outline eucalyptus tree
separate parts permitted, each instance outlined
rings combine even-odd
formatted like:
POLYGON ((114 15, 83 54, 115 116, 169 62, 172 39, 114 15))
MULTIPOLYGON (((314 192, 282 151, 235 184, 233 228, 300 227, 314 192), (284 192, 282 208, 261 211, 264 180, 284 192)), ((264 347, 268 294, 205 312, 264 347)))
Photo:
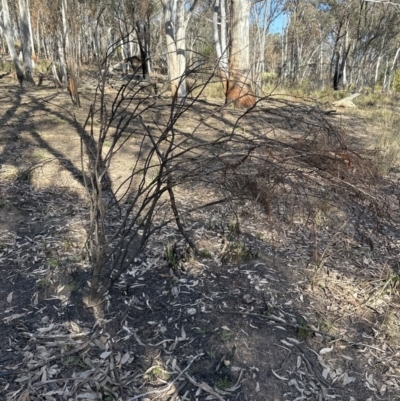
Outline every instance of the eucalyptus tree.
POLYGON ((218 61, 219 69, 222 81, 225 90, 226 92, 229 76, 229 66, 228 62, 229 58, 229 50, 227 44, 227 28, 226 5, 226 0, 214 0, 213 9, 213 37, 216 54, 218 61))
POLYGON ((18 0, 21 22, 22 49, 23 59, 25 74, 25 79, 28 84, 34 84, 32 73, 33 68, 32 57, 32 46, 31 48, 32 41, 30 25, 30 17, 28 8, 27 4, 25 0, 18 0))
POLYGON ((249 16, 251 4, 249 0, 231 0, 230 40, 229 53, 229 75, 227 87, 226 98, 227 102, 234 101, 237 107, 250 107, 255 104, 255 100, 251 86, 250 67, 250 59, 249 16))
POLYGON ((193 11, 197 4, 197 0, 192 1, 189 8, 185 12, 185 0, 161 0, 163 6, 165 26, 165 36, 166 40, 168 69, 171 86, 171 95, 174 99, 179 98, 184 98, 187 96, 186 77, 186 31, 193 11))
POLYGON ((21 86, 23 85, 23 81, 25 80, 25 76, 21 66, 15 46, 13 36, 13 29, 11 23, 10 15, 7 0, 2 0, 2 14, 3 16, 2 29, 6 38, 8 49, 13 61, 14 66, 16 71, 17 78, 21 86))
POLYGON ((237 107, 252 107, 255 103, 255 99, 252 88, 252 76, 250 60, 250 15, 251 1, 247 0, 214 0, 213 5, 213 38, 220 74, 226 95, 226 102, 234 102, 237 107))

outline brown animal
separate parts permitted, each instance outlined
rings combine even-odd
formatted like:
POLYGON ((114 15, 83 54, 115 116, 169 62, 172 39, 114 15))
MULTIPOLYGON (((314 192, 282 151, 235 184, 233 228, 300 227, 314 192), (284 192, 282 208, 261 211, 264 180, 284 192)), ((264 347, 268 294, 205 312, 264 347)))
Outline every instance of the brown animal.
POLYGON ((226 96, 226 103, 234 102, 235 107, 243 109, 245 108, 249 108, 254 106, 256 102, 254 95, 250 87, 245 84, 240 84, 240 85, 233 83, 228 84, 228 88, 226 96))

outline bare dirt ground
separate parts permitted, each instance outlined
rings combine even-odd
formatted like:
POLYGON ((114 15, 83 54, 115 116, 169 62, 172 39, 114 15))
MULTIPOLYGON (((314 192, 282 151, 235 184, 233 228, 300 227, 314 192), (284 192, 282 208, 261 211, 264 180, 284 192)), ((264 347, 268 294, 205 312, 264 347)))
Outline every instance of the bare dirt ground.
MULTIPOLYGON (((301 154, 310 171, 317 164, 321 171, 318 177, 296 170, 307 182, 296 192, 275 181, 265 191, 259 188, 268 176, 246 188, 255 197, 198 210, 185 218, 185 228, 200 250, 200 256, 184 257, 177 251, 175 261, 167 260, 165 250, 168 245, 184 250, 184 241, 173 223, 154 235, 146 249, 97 308, 86 308, 81 298, 88 290, 90 265, 84 250, 89 209, 81 171, 80 141, 75 121, 84 122, 97 82, 88 78, 81 92, 82 109, 74 108, 67 94, 45 82, 42 88, 20 89, 14 81, 0 80, 0 275, 0 398, 6 400, 287 400, 397 400, 400 396, 399 295, 398 291, 400 236, 398 175, 376 176, 369 158, 361 153, 374 127, 351 116, 334 116, 322 123, 338 127, 350 150, 326 160, 326 153, 301 154), (310 202, 305 187, 333 167, 337 169, 317 198, 310 202), (349 188, 349 199, 341 199, 342 188, 349 188)), ((305 118, 314 118, 310 106, 280 104, 262 103, 241 120, 239 111, 224 107, 220 101, 201 99, 177 122, 177 130, 191 132, 207 113, 208 117, 197 134, 199 140, 206 140, 220 131, 238 129, 243 133, 293 141, 292 149, 303 149, 311 144, 303 134, 305 118)), ((179 187, 175 193, 180 209, 184 211, 201 201, 217 199, 222 189, 204 180, 179 187)), ((128 142, 109 173, 115 187, 132 168, 137 142, 128 142)), ((152 106, 147 114, 149 127, 158 128, 169 118, 171 101, 156 96, 145 101, 152 106)), ((287 150, 264 155, 275 166, 299 156, 287 150)), ((239 169, 235 180, 246 173, 239 169)), ((321 121, 315 122, 315 129, 321 129, 321 121)))

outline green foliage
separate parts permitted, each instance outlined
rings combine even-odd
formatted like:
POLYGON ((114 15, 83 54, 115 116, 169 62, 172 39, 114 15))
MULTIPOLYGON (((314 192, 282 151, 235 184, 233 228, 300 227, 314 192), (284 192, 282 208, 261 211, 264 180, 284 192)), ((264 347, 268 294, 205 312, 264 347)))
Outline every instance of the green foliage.
POLYGON ((215 359, 216 357, 216 352, 212 350, 208 351, 207 350, 207 354, 210 359, 215 359))
POLYGON ((204 58, 209 58, 213 56, 214 54, 214 48, 213 44, 205 44, 203 45, 199 52, 201 56, 206 57, 204 58))
POLYGON ((246 260, 258 257, 258 252, 254 253, 249 247, 247 247, 245 243, 237 241, 229 242, 224 253, 223 260, 237 261, 237 262, 246 260))
POLYGON ((207 335, 207 331, 206 329, 198 328, 197 327, 197 332, 200 336, 204 336, 203 337, 207 335))
POLYGON ((51 65, 47 60, 39 59, 41 60, 37 60, 35 64, 35 69, 37 73, 47 73, 51 65))
POLYGON ((58 265, 58 260, 54 258, 49 258, 48 260, 48 264, 50 268, 56 268, 58 265))
POLYGON ((4 60, 0 59, 0 71, 5 71, 6 73, 10 73, 14 71, 14 67, 12 61, 4 60))
POLYGON ((222 341, 227 341, 229 339, 230 335, 230 333, 224 330, 220 333, 220 337, 222 341))
POLYGON ((178 267, 179 263, 178 257, 176 253, 176 246, 173 244, 167 244, 165 247, 164 251, 166 260, 167 260, 169 266, 173 268, 175 271, 178 267))
POLYGON ((204 91, 202 92, 204 96, 212 98, 217 98, 221 99, 225 98, 225 93, 224 88, 221 82, 209 82, 204 89, 204 91))
POLYGON ((152 381, 156 381, 159 379, 163 380, 167 380, 169 379, 169 375, 168 372, 163 369, 159 366, 153 366, 153 367, 149 369, 148 373, 146 375, 147 378, 152 381))
POLYGON ((269 85, 273 84, 277 80, 278 76, 275 72, 264 72, 262 75, 261 79, 263 87, 265 85, 269 85))
POLYGON ((240 230, 240 226, 239 221, 235 220, 237 221, 228 223, 228 231, 233 235, 239 235, 241 231, 240 230))
POLYGON ((50 279, 46 278, 44 278, 42 279, 37 282, 37 286, 40 288, 46 288, 50 286, 51 284, 51 283, 50 279))
POLYGON ((396 92, 400 92, 400 70, 397 70, 395 73, 393 85, 394 85, 394 88, 396 92))
POLYGON ((298 335, 301 339, 305 340, 310 338, 313 332, 309 327, 309 326, 305 320, 304 319, 300 319, 298 323, 299 326, 298 331, 298 335))
POLYGON ((223 378, 219 379, 217 383, 216 382, 216 387, 221 390, 225 390, 226 389, 231 385, 231 381, 228 376, 224 376, 223 378))
POLYGON ((201 258, 210 259, 212 258, 212 254, 211 251, 210 251, 206 249, 200 249, 198 252, 198 257, 201 258))

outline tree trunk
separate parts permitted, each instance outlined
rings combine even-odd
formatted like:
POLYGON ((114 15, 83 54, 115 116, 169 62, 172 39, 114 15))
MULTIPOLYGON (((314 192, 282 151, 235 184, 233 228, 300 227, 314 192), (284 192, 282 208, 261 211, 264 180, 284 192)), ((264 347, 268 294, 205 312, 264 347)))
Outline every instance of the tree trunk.
POLYGON ((187 94, 185 74, 186 64, 185 31, 185 23, 184 19, 185 7, 185 0, 162 0, 165 22, 165 31, 167 47, 167 57, 169 73, 169 77, 171 84, 171 95, 174 99, 179 98, 185 98, 187 94))
POLYGON ((19 6, 21 21, 21 27, 23 47, 23 60, 25 72, 25 78, 26 82, 30 84, 34 84, 32 73, 33 68, 31 47, 32 39, 30 33, 30 26, 29 17, 25 0, 19 0, 19 6))
POLYGON ((27 11, 29 27, 29 32, 31 43, 32 62, 32 66, 34 70, 35 69, 36 55, 34 44, 34 37, 32 29, 32 24, 29 5, 29 0, 27 0, 26 7, 27 5, 27 11))
POLYGON ((36 42, 37 52, 36 54, 37 58, 40 58, 42 54, 41 51, 40 42, 41 44, 40 35, 40 26, 39 17, 37 18, 36 29, 36 42))
POLYGON ((346 47, 343 52, 342 58, 340 56, 340 50, 336 53, 335 71, 333 79, 333 89, 338 91, 343 82, 343 73, 348 55, 350 50, 350 45, 348 45, 346 50, 346 47))
POLYGON ((378 59, 376 65, 374 79, 374 86, 376 86, 378 81, 379 73, 379 69, 381 60, 381 56, 378 56, 378 59))
POLYGON ((137 21, 135 29, 139 47, 141 59, 142 72, 144 80, 149 78, 149 64, 148 62, 150 57, 148 53, 149 47, 149 40, 150 42, 149 33, 149 27, 145 21, 137 21))
POLYGON ((9 51, 13 61, 16 72, 17 78, 21 87, 25 78, 23 71, 21 67, 14 43, 13 38, 11 23, 8 5, 7 0, 2 0, 3 21, 4 23, 4 34, 6 38, 9 51))
POLYGON ((250 2, 247 0, 231 0, 231 32, 229 58, 229 77, 226 98, 226 102, 234 101, 236 107, 245 108, 254 106, 255 102, 255 98, 250 85, 251 83, 249 76, 250 69, 249 62, 249 20, 250 2))
POLYGON ((226 43, 226 17, 225 0, 215 0, 214 4, 213 17, 213 31, 214 43, 218 60, 219 69, 221 76, 221 78, 225 91, 227 90, 227 81, 229 77, 228 68, 228 51, 226 43))

